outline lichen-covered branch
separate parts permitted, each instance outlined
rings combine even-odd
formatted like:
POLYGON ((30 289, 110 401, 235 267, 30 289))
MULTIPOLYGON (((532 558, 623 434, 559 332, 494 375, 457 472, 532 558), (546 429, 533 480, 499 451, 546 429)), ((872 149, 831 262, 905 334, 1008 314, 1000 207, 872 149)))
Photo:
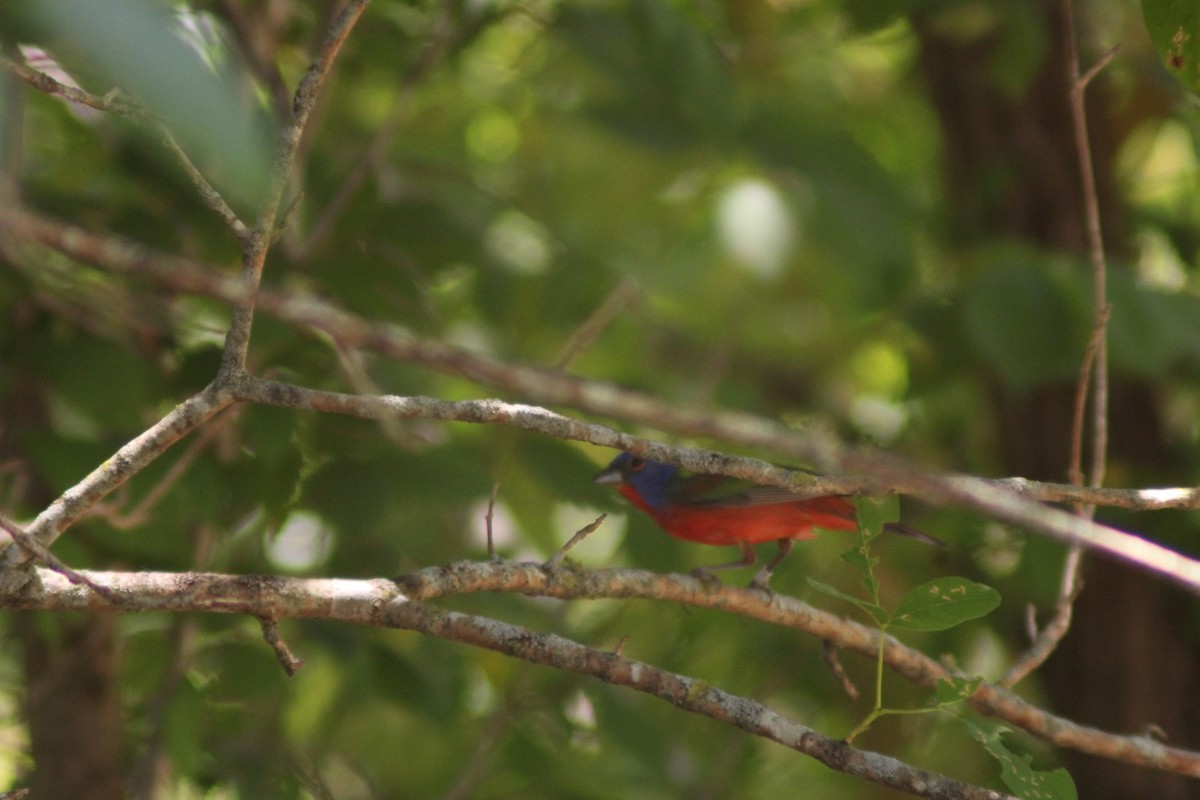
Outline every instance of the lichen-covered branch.
MULTIPOLYGON (((501 360, 438 341, 424 339, 393 326, 370 323, 307 293, 259 290, 256 307, 297 326, 316 328, 348 347, 363 347, 395 359, 414 362, 541 403, 567 406, 681 435, 702 436, 804 462, 831 474, 862 476, 864 491, 906 493, 933 503, 960 505, 1059 540, 1101 551, 1170 580, 1200 595, 1200 562, 1139 537, 1030 500, 1031 482, 1017 480, 1007 486, 972 476, 934 472, 876 449, 846 447, 826 432, 794 430, 776 421, 746 413, 683 408, 641 392, 538 367, 501 360)), ((0 231, 43 243, 68 255, 116 272, 149 277, 166 285, 236 303, 255 293, 252 286, 182 258, 155 255, 145 248, 18 209, 0 207, 0 231)), ((641 455, 696 470, 789 485, 794 473, 716 452, 671 447, 628 436, 618 445, 641 455)), ((1199 494, 1191 488, 1118 491, 1113 497, 1151 507, 1194 507, 1199 494)), ((242 371, 223 371, 218 383, 254 387, 242 371)), ((1094 498, 1106 497, 1101 489, 1085 490, 1094 498)))
MULTIPOLYGON (((261 619, 317 618, 371 625, 413 627, 396 621, 405 619, 404 607, 450 595, 486 592, 510 592, 569 600, 606 598, 651 599, 719 610, 802 631, 843 650, 874 657, 880 632, 786 596, 714 584, 688 576, 659 574, 633 569, 546 569, 539 565, 489 561, 463 562, 420 570, 396 580, 297 579, 268 576, 236 576, 206 573, 127 573, 79 571, 89 582, 107 588, 106 596, 47 569, 37 569, 38 580, 19 593, 0 596, 0 608, 35 610, 114 610, 114 595, 120 610, 241 613, 261 619)), ((1200 753, 1168 746, 1147 736, 1120 735, 1080 725, 1046 711, 1002 687, 984 683, 969 701, 977 711, 1021 728, 1062 747, 1134 765, 1200 778, 1200 753)), ((943 664, 889 636, 885 641, 885 663, 898 674, 920 685, 931 686, 950 672, 943 664)), ((449 613, 420 604, 422 621, 449 613)), ((550 636, 525 632, 530 637, 550 636)))
MULTIPOLYGON (((43 546, 48 546, 77 519, 103 497, 151 463, 176 442, 228 406, 234 400, 230 394, 212 386, 178 405, 158 422, 123 446, 82 480, 62 494, 25 527, 25 533, 43 546)), ((0 592, 14 591, 11 583, 22 574, 12 568, 28 562, 31 557, 24 548, 10 546, 0 551, 0 592)))
MULTIPOLYGON (((618 654, 591 648, 556 634, 539 632, 486 617, 447 611, 406 597, 387 581, 338 581, 153 573, 117 574, 91 573, 87 576, 129 600, 129 608, 175 611, 215 611, 246 614, 273 621, 287 616, 332 619, 408 630, 495 651, 532 663, 594 677, 602 681, 656 696, 683 710, 708 717, 801 752, 831 768, 915 796, 944 800, 1003 800, 1006 795, 917 768, 892 757, 855 748, 845 742, 824 735, 782 715, 758 702, 618 654)), ((92 602, 57 573, 44 571, 39 574, 45 578, 38 593, 0 601, 10 607, 87 607, 92 602)))

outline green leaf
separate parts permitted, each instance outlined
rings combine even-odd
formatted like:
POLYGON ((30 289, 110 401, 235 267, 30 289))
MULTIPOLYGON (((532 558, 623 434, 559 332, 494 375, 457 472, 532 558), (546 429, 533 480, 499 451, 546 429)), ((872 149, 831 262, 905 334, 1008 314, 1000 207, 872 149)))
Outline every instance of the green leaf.
POLYGON ((995 589, 960 577, 946 577, 930 581, 914 589, 900 601, 891 622, 892 626, 907 630, 926 631, 937 631, 949 629, 965 621, 984 616, 1000 604, 1000 595, 995 589))
POLYGON ((1074 293, 1052 278, 1053 264, 1032 254, 1019 253, 1000 254, 996 263, 979 276, 968 289, 961 307, 967 337, 979 354, 1009 382, 1019 387, 1028 387, 1042 382, 1073 377, 1076 373, 1088 323, 1074 301, 1074 293))
POLYGON ((837 589, 832 586, 808 577, 808 584, 814 589, 829 596, 854 604, 874 619, 877 624, 882 625, 888 623, 888 614, 882 607, 875 603, 852 596, 837 589))
POLYGON ((138 0, 114 0, 101 4, 80 0, 47 0, 30 6, 41 31, 37 43, 49 50, 79 83, 102 95, 116 88, 132 96, 168 125, 189 153, 225 188, 249 206, 261 198, 270 161, 272 132, 268 115, 256 104, 246 101, 247 77, 225 63, 229 56, 218 43, 204 42, 199 34, 190 37, 181 33, 189 28, 164 4, 138 0))
POLYGON ((1187 90, 1196 92, 1200 85, 1200 3, 1177 0, 1143 0, 1141 5, 1146 28, 1164 66, 1187 90))
POLYGON ((965 720, 970 732, 1001 765, 1001 776, 1006 786, 1024 800, 1077 800, 1077 790, 1069 773, 1063 767, 1052 771, 1037 770, 1032 767, 1032 755, 1014 752, 1002 740, 1004 728, 997 726, 989 730, 974 722, 965 720))
POLYGON ((947 676, 938 681, 935 688, 937 704, 940 706, 949 705, 967 700, 976 691, 983 681, 981 677, 968 678, 955 676, 947 676))
POLYGON ((871 557, 865 541, 861 541, 858 547, 846 551, 840 554, 840 558, 860 570, 863 575, 863 583, 872 597, 878 599, 878 583, 873 574, 873 568, 878 565, 879 561, 878 557, 871 557))
POLYGON ((869 541, 879 536, 882 532, 886 523, 898 520, 900 515, 899 497, 895 494, 876 497, 855 497, 855 503, 857 518, 860 530, 865 539, 869 541))

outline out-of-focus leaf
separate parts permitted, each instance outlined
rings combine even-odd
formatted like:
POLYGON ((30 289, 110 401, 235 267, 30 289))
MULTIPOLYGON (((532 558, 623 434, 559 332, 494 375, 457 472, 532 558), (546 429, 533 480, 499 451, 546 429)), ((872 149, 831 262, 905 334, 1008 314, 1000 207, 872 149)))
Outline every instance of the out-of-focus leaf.
POLYGON ((856 497, 854 502, 860 531, 868 542, 882 534, 886 523, 898 521, 900 513, 899 495, 883 495, 874 497, 862 496, 856 497))
POLYGON ((1077 373, 1088 325, 1065 287, 1047 276, 1048 265, 1003 257, 979 276, 968 289, 962 305, 963 322, 968 336, 978 352, 1008 381, 1017 386, 1029 387, 1041 382, 1071 378, 1077 373))
POLYGON ((1109 351, 1115 367, 1126 373, 1140 375, 1150 379, 1163 377, 1169 369, 1185 360, 1200 357, 1200 303, 1192 294, 1163 292, 1139 283, 1127 269, 1110 270, 1108 278, 1108 294, 1112 309, 1108 330, 1109 351))
POLYGON ((84 85, 103 95, 116 88, 130 94, 166 123, 194 157, 223 185, 245 202, 252 203, 261 196, 270 168, 270 127, 265 116, 232 70, 211 68, 181 34, 182 24, 169 7, 144 0, 113 0, 101 3, 90 0, 42 0, 29 8, 44 35, 41 43, 84 85))
POLYGON ((1163 65, 1185 88, 1192 92, 1200 91, 1200 4, 1192 0, 1142 0, 1141 7, 1147 30, 1163 65))
POLYGON ((684 18, 681 6, 649 0, 639 0, 620 6, 567 5, 560 10, 555 29, 617 85, 623 96, 600 107, 597 117, 625 135, 646 142, 666 146, 683 144, 696 137, 711 137, 728 128, 732 85, 727 67, 713 43, 699 32, 697 26, 684 18))

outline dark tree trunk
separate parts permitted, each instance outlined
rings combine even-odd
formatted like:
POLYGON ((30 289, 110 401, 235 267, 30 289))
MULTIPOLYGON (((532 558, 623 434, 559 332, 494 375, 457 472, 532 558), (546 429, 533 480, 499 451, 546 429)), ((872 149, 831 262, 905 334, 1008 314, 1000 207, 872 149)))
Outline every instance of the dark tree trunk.
MULTIPOLYGON (((1064 14, 1060 3, 1024 2, 1007 13, 1043 19, 1046 33, 1042 66, 1020 94, 994 84, 992 52, 999 39, 996 32, 970 39, 947 34, 932 18, 915 22, 922 49, 920 65, 931 92, 942 130, 945 182, 954 240, 964 248, 999 240, 1021 240, 1055 252, 1086 254, 1085 217, 1069 108, 1064 14)), ((1179 746, 1200 745, 1200 718, 1194 698, 1200 686, 1200 653, 1172 609, 1182 600, 1168 584, 1118 564, 1094 559, 1087 563, 1072 630, 1039 675, 1053 696, 1052 708, 1078 721, 1120 732, 1140 732, 1156 724, 1179 746)), ((1063 383, 1018 393, 996 380, 992 388, 1004 468, 1013 474, 1058 481, 1066 479, 1074 386, 1063 383)), ((1113 379, 1110 458, 1138 466, 1140 474, 1169 472, 1172 463, 1161 434, 1153 386, 1118 378, 1113 379)), ((1082 796, 1094 800, 1200 798, 1200 783, 1066 752, 1067 763, 1082 796)), ((1110 256, 1121 249, 1122 215, 1111 178, 1116 126, 1105 104, 1102 79, 1089 90, 1089 126, 1102 215, 1110 256)))
POLYGON ((33 759, 32 800, 120 800, 125 796, 121 733, 118 619, 112 615, 95 614, 66 620, 61 616, 24 616, 17 627, 23 647, 27 688, 24 709, 29 728, 33 759))
MULTIPOLYGON (((19 646, 24 655, 25 696, 23 710, 30 737, 33 771, 30 783, 32 800, 118 800, 125 797, 120 690, 119 619, 112 615, 23 615, 15 615, 7 629, 8 638, 19 646)), ((26 376, 13 375, 7 403, 0 405, 0 463, 15 465, 14 493, 25 508, 44 508, 53 498, 53 491, 40 483, 20 445, 22 432, 41 429, 48 402, 38 383, 26 376)), ((26 316, 19 308, 5 324, 16 326, 36 324, 37 312, 30 307, 26 316)))

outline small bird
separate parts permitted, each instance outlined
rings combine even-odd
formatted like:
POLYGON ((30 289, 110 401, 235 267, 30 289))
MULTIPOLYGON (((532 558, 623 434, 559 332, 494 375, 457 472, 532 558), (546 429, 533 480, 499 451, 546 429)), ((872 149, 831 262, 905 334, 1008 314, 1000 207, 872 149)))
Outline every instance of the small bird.
MULTIPOLYGON (((857 524, 854 504, 845 495, 803 498, 782 487, 762 485, 718 475, 688 475, 675 466, 641 458, 626 452, 620 454, 593 479, 596 484, 613 485, 635 506, 648 514, 664 531, 682 540, 715 545, 735 545, 741 548, 742 558, 738 561, 700 568, 692 574, 703 575, 719 570, 753 565, 757 559, 752 545, 774 540, 779 552, 759 570, 749 586, 765 589, 774 570, 791 550, 794 541, 816 538, 815 528, 855 531, 857 524)), ((944 548, 946 543, 898 523, 887 523, 884 529, 944 548)))

